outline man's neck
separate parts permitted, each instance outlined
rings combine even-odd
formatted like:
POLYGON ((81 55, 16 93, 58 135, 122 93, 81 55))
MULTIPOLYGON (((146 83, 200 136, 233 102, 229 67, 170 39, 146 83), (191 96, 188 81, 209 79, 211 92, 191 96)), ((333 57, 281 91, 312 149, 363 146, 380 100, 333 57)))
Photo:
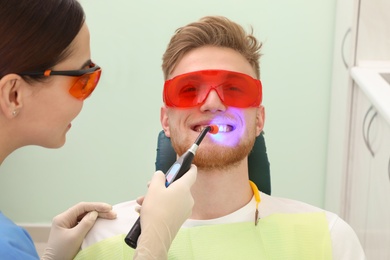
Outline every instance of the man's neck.
POLYGON ((204 171, 202 169, 198 169, 198 174, 196 182, 191 190, 195 201, 195 204, 192 212, 191 219, 209 219, 218 218, 229 214, 245 206, 251 199, 253 195, 249 182, 248 175, 247 160, 243 160, 239 165, 222 170, 204 171))

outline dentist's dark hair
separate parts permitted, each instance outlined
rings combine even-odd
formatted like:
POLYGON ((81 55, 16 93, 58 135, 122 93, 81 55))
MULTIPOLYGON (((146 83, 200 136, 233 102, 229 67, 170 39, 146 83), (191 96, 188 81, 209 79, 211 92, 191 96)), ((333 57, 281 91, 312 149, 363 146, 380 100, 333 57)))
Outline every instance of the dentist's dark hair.
MULTIPOLYGON (((53 67, 68 57, 70 53, 69 48, 71 43, 79 32, 85 20, 85 14, 83 9, 77 0, 0 0, 0 78, 8 74, 13 73, 17 74, 28 71, 43 71, 53 67)), ((39 80, 39 77, 33 79, 23 75, 26 81, 39 80)))

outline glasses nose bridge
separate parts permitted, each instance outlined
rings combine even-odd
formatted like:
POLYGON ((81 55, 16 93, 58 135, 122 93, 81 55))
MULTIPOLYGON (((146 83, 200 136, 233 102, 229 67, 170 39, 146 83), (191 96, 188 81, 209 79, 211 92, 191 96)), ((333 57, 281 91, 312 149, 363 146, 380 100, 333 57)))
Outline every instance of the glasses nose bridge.
POLYGON ((216 85, 212 83, 211 83, 209 84, 208 84, 206 92, 204 95, 203 102, 201 103, 204 103, 209 96, 209 94, 214 90, 220 100, 223 102, 223 92, 219 85, 216 85))
POLYGON ((207 90, 201 103, 201 110, 207 111, 206 110, 214 112, 217 111, 225 109, 225 106, 224 101, 222 88, 219 87, 219 85, 214 86, 213 87, 211 83, 207 88, 207 90), (209 95, 213 92, 216 92, 211 96, 209 95))

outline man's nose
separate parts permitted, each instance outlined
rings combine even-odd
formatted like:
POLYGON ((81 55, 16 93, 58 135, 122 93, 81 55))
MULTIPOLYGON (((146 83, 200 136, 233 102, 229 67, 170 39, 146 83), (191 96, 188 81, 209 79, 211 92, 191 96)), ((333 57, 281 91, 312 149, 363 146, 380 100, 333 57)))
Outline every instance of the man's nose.
POLYGON ((214 89, 210 91, 206 97, 206 98, 200 109, 204 112, 207 111, 214 112, 212 113, 219 111, 225 111, 226 109, 226 107, 221 99, 218 94, 216 90, 214 90, 214 89))

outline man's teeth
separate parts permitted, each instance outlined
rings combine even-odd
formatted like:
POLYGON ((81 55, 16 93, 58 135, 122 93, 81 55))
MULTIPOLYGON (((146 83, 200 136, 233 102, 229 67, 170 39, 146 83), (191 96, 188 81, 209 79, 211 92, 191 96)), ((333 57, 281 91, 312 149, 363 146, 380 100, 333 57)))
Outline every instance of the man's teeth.
POLYGON ((233 127, 229 125, 219 125, 218 127, 219 131, 217 132, 229 132, 233 130, 233 127))
MULTIPOLYGON (((229 132, 233 130, 233 127, 230 125, 217 125, 219 130, 218 132, 229 132)), ((196 126, 194 130, 198 132, 201 132, 205 127, 206 129, 207 125, 203 126, 196 126)))

